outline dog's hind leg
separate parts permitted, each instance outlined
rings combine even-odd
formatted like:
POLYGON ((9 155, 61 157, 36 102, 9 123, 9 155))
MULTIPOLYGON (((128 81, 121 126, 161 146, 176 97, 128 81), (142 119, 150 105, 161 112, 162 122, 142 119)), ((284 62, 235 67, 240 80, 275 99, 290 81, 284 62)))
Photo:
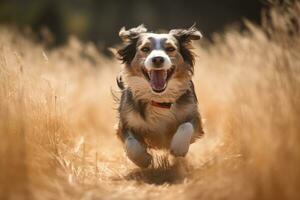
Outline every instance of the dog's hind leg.
POLYGON ((148 153, 146 149, 132 134, 133 133, 128 132, 128 136, 126 138, 124 142, 125 146, 125 150, 127 155, 130 160, 138 166, 142 168, 146 168, 147 167, 151 164, 152 158, 152 156, 148 153))
POLYGON ((194 128, 192 124, 190 122, 186 122, 186 123, 181 124, 178 128, 172 139, 170 149, 171 154, 177 157, 181 156, 184 157, 187 153, 189 149, 190 143, 194 132, 194 128))

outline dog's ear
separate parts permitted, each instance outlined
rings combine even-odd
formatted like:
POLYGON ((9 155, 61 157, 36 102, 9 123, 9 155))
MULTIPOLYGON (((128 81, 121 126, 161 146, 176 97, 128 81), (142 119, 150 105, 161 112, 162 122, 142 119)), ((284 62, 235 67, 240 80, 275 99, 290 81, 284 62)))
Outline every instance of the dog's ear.
POLYGON ((123 40, 124 44, 122 47, 117 50, 117 56, 119 60, 120 60, 127 65, 131 65, 130 64, 134 57, 136 52, 136 45, 139 37, 141 33, 146 33, 147 31, 143 24, 128 30, 125 29, 125 27, 122 28, 119 33, 120 38, 123 40))
POLYGON ((125 29, 125 27, 121 28, 120 32, 119 30, 119 35, 121 39, 125 42, 130 42, 130 41, 135 39, 138 38, 141 33, 143 33, 147 32, 147 30, 144 26, 143 24, 140 25, 134 28, 132 28, 128 30, 125 29))
POLYGON ((202 35, 200 31, 198 30, 197 29, 195 24, 190 27, 191 28, 185 29, 174 29, 170 30, 169 34, 173 35, 180 43, 190 43, 192 39, 193 40, 198 40, 202 38, 202 35))
POLYGON ((198 40, 202 38, 202 34, 196 29, 195 24, 190 27, 191 28, 185 29, 176 29, 170 30, 169 34, 172 35, 178 40, 179 44, 180 52, 185 62, 189 64, 190 66, 190 70, 193 74, 193 68, 195 61, 194 54, 192 51, 191 41, 194 40, 198 40))

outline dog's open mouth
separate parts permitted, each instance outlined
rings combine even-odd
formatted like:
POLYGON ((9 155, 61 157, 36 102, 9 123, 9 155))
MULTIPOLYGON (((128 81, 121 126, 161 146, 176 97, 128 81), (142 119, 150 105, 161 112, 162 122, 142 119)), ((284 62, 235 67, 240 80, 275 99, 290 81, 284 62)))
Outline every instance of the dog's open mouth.
POLYGON ((175 70, 175 66, 172 66, 170 69, 166 70, 162 69, 152 70, 149 71, 144 68, 144 66, 142 70, 144 75, 149 82, 151 87, 154 92, 159 93, 163 92, 166 89, 168 81, 171 77, 173 74, 175 70))

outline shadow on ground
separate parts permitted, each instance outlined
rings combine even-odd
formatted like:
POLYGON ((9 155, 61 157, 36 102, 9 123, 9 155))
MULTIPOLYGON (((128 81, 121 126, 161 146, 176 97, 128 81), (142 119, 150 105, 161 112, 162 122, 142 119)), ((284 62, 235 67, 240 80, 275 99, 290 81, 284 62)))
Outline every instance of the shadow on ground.
POLYGON ((132 171, 129 172, 124 178, 127 180, 133 180, 150 184, 161 185, 166 183, 171 184, 177 184, 181 183, 186 179, 188 175, 191 170, 191 166, 189 165, 187 160, 184 158, 175 158, 166 155, 162 156, 157 156, 154 161, 152 165, 148 168, 144 169, 136 169, 132 171))

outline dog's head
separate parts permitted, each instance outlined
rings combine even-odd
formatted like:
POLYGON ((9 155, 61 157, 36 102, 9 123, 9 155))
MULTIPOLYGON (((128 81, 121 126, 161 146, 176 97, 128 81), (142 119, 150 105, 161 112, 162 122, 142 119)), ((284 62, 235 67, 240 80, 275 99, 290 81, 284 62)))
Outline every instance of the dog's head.
POLYGON ((193 72, 194 62, 194 56, 191 50, 191 40, 199 40, 201 37, 201 33, 193 26, 188 29, 175 29, 168 32, 170 33, 159 34, 148 32, 146 28, 142 25, 138 26, 138 27, 127 30, 123 27, 120 31, 119 34, 125 44, 122 48, 118 49, 117 54, 120 60, 126 65, 124 70, 126 83, 137 96, 141 98, 157 98, 165 96, 171 98, 179 95, 179 93, 187 88, 193 72))

